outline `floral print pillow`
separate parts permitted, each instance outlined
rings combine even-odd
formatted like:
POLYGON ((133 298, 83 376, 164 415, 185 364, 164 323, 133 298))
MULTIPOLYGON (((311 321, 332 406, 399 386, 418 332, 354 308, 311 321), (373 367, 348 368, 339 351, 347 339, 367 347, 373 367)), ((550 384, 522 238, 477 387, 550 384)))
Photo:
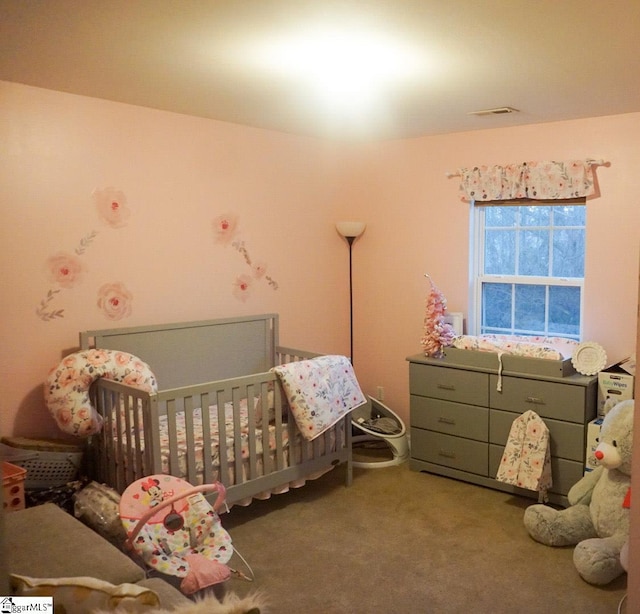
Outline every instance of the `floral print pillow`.
POLYGON ((91 349, 70 354, 48 373, 44 391, 46 404, 60 429, 66 433, 81 437, 86 437, 101 431, 103 419, 91 404, 89 394, 90 385, 97 379, 101 377, 150 392, 157 392, 157 384, 155 376, 147 364, 132 354, 115 350, 91 349))

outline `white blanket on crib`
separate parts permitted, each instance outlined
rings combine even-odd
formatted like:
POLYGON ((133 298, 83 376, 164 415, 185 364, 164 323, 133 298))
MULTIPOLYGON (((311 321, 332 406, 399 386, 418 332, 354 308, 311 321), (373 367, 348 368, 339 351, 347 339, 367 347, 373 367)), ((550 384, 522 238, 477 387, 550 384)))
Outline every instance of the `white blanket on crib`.
POLYGON ((312 440, 334 425, 346 414, 367 401, 356 378, 351 364, 345 356, 328 355, 306 360, 284 364, 273 369, 281 381, 286 396, 297 425, 304 438, 308 440, 312 440))

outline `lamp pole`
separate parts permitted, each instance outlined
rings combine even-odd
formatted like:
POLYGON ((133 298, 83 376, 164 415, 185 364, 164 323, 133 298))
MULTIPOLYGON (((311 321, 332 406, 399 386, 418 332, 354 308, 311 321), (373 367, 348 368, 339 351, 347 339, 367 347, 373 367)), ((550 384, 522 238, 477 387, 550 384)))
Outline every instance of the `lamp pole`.
POLYGON ((353 291, 352 268, 352 246, 356 236, 347 236, 346 239, 348 243, 349 249, 349 295, 350 317, 350 356, 351 364, 354 365, 353 354, 353 291))
POLYGON ((352 266, 352 249, 353 243, 364 231, 366 227, 365 223, 361 222, 338 222, 336 225, 338 232, 347 240, 349 248, 349 297, 350 319, 350 361, 353 366, 353 289, 352 266))

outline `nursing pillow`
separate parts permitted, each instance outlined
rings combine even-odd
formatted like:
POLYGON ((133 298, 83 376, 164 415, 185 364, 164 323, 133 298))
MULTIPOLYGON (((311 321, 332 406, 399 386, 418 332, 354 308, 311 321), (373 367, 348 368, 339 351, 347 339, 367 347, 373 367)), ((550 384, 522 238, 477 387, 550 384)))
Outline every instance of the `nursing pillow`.
POLYGON ((157 392, 156 378, 148 365, 134 355, 121 351, 101 349, 92 349, 73 353, 65 357, 59 364, 50 371, 45 384, 45 401, 48 409, 54 418, 59 428, 66 433, 85 438, 101 431, 103 420, 91 403, 89 393, 90 386, 97 379, 101 377, 150 392, 157 392))

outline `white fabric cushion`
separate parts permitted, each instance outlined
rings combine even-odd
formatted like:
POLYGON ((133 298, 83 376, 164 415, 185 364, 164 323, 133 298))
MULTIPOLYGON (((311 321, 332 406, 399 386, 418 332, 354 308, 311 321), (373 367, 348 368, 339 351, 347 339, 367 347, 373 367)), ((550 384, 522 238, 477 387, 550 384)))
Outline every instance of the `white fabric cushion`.
POLYGON ((104 581, 89 577, 51 578, 34 578, 11 574, 11 586, 16 596, 53 596, 54 613, 75 614, 84 614, 98 609, 107 610, 113 610, 119 608, 124 611, 131 611, 140 612, 157 608, 160 604, 158 595, 150 589, 133 584, 125 583, 117 586, 104 581))

